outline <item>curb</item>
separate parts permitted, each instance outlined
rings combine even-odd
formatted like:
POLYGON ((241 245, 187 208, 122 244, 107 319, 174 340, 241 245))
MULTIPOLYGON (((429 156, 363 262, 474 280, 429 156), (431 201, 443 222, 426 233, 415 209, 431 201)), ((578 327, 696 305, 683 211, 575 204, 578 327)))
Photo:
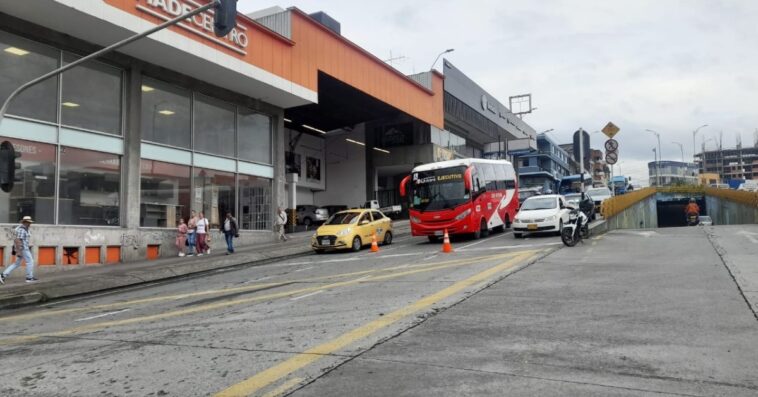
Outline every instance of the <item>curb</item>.
MULTIPOLYGON (((117 290, 123 288, 164 281, 170 281, 201 276, 222 270, 227 271, 249 267, 261 266, 278 261, 287 260, 308 255, 314 253, 307 242, 306 247, 301 250, 285 253, 281 255, 272 255, 265 252, 256 252, 248 254, 248 258, 241 262, 230 257, 218 256, 213 265, 202 262, 193 263, 171 264, 161 268, 141 269, 126 273, 117 277, 103 275, 99 278, 97 283, 78 284, 67 286, 51 286, 47 288, 35 291, 12 295, 0 296, 0 309, 16 308, 57 299, 81 296, 98 292, 105 292, 117 290)), ((396 237, 410 235, 410 230, 397 234, 396 237)))

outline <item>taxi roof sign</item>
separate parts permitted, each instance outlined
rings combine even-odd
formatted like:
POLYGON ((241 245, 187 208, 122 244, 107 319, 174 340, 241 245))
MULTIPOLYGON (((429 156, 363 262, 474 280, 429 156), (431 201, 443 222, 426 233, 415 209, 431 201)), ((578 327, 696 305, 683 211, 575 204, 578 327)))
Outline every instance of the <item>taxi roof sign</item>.
POLYGON ((611 139, 620 131, 620 130, 621 129, 611 122, 609 122, 602 130, 603 133, 611 139))

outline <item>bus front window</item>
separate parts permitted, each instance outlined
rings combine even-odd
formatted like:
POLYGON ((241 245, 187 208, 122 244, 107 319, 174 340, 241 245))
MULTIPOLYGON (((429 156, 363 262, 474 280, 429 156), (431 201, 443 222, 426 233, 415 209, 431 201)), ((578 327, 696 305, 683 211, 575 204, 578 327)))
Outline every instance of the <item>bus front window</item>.
POLYGON ((470 200, 470 194, 465 190, 464 179, 465 166, 452 168, 429 171, 419 172, 414 173, 412 178, 411 185, 412 192, 411 197, 410 207, 420 211, 433 211, 453 208, 470 200))

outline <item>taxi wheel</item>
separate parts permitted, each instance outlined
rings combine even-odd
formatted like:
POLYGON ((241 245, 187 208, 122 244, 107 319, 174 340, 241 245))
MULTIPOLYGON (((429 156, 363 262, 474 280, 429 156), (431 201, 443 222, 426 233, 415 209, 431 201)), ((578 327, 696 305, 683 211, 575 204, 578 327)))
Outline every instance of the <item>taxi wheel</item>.
POLYGON ((361 250, 362 246, 362 242, 360 237, 358 236, 357 236, 353 239, 352 246, 352 251, 357 252, 361 250))
POLYGON ((316 254, 324 254, 325 252, 325 250, 314 250, 316 254))
POLYGON ((390 245, 392 242, 393 236, 391 232, 389 231, 387 231, 384 236, 383 243, 383 245, 390 245))

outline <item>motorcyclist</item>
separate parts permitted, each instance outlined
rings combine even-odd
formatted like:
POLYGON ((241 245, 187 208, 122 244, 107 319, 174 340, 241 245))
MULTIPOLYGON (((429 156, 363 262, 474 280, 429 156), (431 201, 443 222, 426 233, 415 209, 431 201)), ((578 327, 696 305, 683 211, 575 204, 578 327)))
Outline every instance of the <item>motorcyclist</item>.
POLYGON ((694 198, 691 198, 689 204, 686 206, 685 211, 685 215, 694 214, 700 215, 700 208, 697 204, 694 198))

